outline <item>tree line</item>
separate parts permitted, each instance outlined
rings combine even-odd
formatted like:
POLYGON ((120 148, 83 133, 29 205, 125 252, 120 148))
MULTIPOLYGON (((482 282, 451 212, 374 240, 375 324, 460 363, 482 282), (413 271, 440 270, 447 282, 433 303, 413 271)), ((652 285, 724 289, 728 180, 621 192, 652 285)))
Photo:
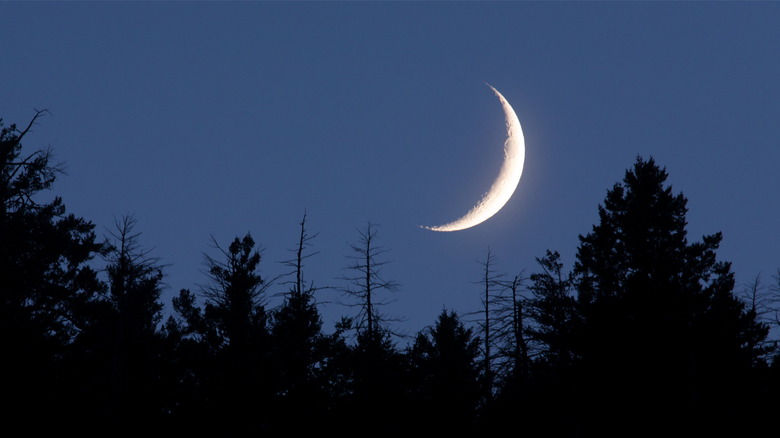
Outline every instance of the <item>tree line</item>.
POLYGON ((200 291, 181 290, 171 301, 172 313, 165 316, 161 299, 165 267, 142 246, 133 216, 120 218, 108 238, 98 239, 91 222, 68 212, 61 197, 42 202, 40 193, 51 189, 61 169, 50 162, 51 150, 23 151, 22 140, 45 112, 39 110, 25 127, 0 123, 0 350, 5 426, 23 426, 29 431, 212 433, 221 435, 335 432, 362 436, 392 433, 511 433, 523 436, 618 436, 700 434, 731 431, 742 435, 775 430, 780 394, 780 360, 769 330, 778 325, 774 299, 780 295, 780 276, 772 287, 762 287, 758 279, 744 291, 737 289, 730 263, 717 259, 720 232, 690 242, 686 230, 687 199, 667 184, 668 173, 652 159, 639 157, 598 207, 599 219, 590 232, 580 236, 574 266, 566 268, 556 250, 539 257, 531 275, 498 275, 492 252, 483 261, 476 290, 483 300, 472 321, 449 309, 402 346, 381 306, 397 286, 382 276, 384 250, 371 223, 359 232, 346 278, 350 309, 331 331, 324 330, 314 284, 305 278, 305 260, 316 253, 304 215, 293 256, 287 263, 293 275, 276 284, 258 275, 262 256, 250 234, 235 237, 226 247, 214 242, 219 255, 206 258, 207 282, 200 291), (269 306, 271 287, 284 287, 281 305, 269 306))

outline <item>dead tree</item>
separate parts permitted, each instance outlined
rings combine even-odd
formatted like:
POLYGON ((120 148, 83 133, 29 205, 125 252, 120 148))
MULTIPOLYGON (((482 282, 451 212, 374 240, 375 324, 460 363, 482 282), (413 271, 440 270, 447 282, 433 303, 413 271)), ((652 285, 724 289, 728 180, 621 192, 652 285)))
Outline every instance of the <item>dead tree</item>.
POLYGON ((305 294, 312 295, 317 289, 311 281, 307 286, 304 276, 304 264, 305 260, 319 253, 319 251, 307 252, 311 245, 311 241, 318 236, 318 233, 313 234, 309 234, 306 228, 308 215, 305 212, 302 219, 299 224, 300 228, 299 237, 296 247, 290 251, 295 253, 295 257, 281 262, 292 270, 284 276, 294 277, 294 279, 279 283, 290 285, 290 289, 287 295, 294 294, 301 295, 305 294))
POLYGON ((496 341, 494 338, 494 328, 496 324, 495 316, 494 301, 498 298, 494 294, 496 289, 500 283, 501 275, 496 273, 494 269, 495 258, 489 247, 484 260, 478 262, 482 267, 482 277, 477 283, 483 286, 483 291, 481 297, 482 308, 479 313, 481 317, 478 321, 478 325, 482 334, 483 372, 482 376, 483 380, 484 400, 486 404, 492 402, 495 377, 493 367, 494 353, 492 348, 496 341))
POLYGON ((522 382, 527 378, 529 358, 529 348, 526 333, 526 321, 525 316, 527 312, 526 305, 527 298, 522 295, 522 287, 525 280, 522 274, 518 274, 511 280, 498 282, 502 293, 494 298, 495 308, 495 321, 497 325, 493 336, 499 344, 499 354, 501 361, 499 365, 499 372, 505 380, 522 382))
POLYGON ((358 335, 365 334, 369 340, 375 340, 380 338, 389 331, 383 324, 391 319, 381 312, 381 308, 390 302, 379 297, 382 291, 394 293, 398 290, 398 284, 392 281, 383 279, 382 268, 387 262, 380 259, 387 251, 384 247, 377 245, 377 233, 375 225, 369 222, 364 230, 359 230, 358 244, 349 244, 353 254, 348 257, 351 261, 347 269, 354 274, 343 278, 348 284, 344 291, 347 296, 353 299, 353 303, 346 305, 359 307, 353 323, 358 335))

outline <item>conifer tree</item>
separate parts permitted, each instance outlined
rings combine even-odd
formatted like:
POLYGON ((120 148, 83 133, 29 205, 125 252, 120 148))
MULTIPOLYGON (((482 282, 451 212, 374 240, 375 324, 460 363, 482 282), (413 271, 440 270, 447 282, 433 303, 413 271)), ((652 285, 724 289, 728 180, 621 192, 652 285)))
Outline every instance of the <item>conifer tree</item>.
POLYGON ((194 397, 195 401, 177 409, 181 416, 192 420, 208 418, 207 424, 224 433, 231 434, 247 431, 259 432, 269 427, 268 406, 272 397, 269 358, 270 343, 264 293, 267 286, 257 270, 262 257, 249 233, 242 238, 236 237, 226 250, 214 242, 221 256, 217 258, 207 255, 205 264, 209 282, 202 286, 201 294, 205 302, 203 308, 199 306, 196 296, 188 290, 182 290, 173 303, 177 316, 166 323, 167 340, 177 348, 179 357, 186 361, 175 371, 185 383, 179 389, 181 395, 194 397))
POLYGON ((135 221, 131 215, 116 221, 114 230, 109 231, 108 250, 106 256, 107 292, 90 307, 91 323, 84 327, 72 345, 74 369, 80 370, 81 378, 72 377, 80 386, 82 394, 87 394, 83 408, 102 420, 130 429, 141 419, 159 419, 165 410, 161 382, 162 337, 158 330, 163 305, 159 300, 162 289, 163 271, 157 260, 149 255, 149 251, 141 249, 139 242, 140 233, 134 233, 135 221))
POLYGON ((111 362, 112 398, 114 402, 111 408, 117 419, 123 419, 125 424, 134 422, 139 418, 152 418, 162 415, 163 408, 160 404, 162 396, 159 391, 162 345, 158 326, 161 320, 163 305, 159 300, 162 292, 163 270, 158 260, 149 255, 149 251, 141 248, 139 242, 140 234, 133 231, 137 221, 131 216, 125 216, 115 224, 115 230, 110 233, 113 241, 107 259, 109 263, 106 269, 108 274, 109 296, 113 317, 110 323, 111 362))
POLYGON ((7 400, 14 400, 7 406, 6 417, 14 421, 30 420, 29 414, 68 417, 83 401, 73 387, 73 372, 79 373, 78 367, 68 367, 73 354, 73 343, 87 326, 93 323, 91 311, 104 289, 95 270, 88 265, 91 259, 105 250, 103 244, 97 241, 92 223, 67 211, 60 196, 46 202, 40 195, 51 188, 62 167, 51 163, 52 150, 23 151, 22 141, 46 110, 38 111, 25 128, 20 130, 15 124, 5 126, 0 118, 0 342, 3 358, 2 386, 7 400))
POLYGON ((588 235, 581 236, 574 271, 574 279, 582 321, 577 351, 588 378, 586 391, 599 391, 608 402, 604 406, 592 405, 591 418, 608 409, 636 422, 655 417, 657 426, 663 427, 698 414, 715 425, 734 415, 732 400, 748 396, 755 351, 751 350, 766 334, 766 330, 733 294, 734 280, 729 263, 716 260, 716 251, 722 238, 720 233, 703 236, 701 242, 688 243, 686 228, 687 199, 665 184, 669 175, 652 160, 639 157, 622 182, 613 186, 599 210, 599 222, 588 235))
POLYGON ((420 432, 444 434, 461 434, 474 431, 478 404, 482 396, 480 388, 478 360, 480 341, 471 328, 466 328, 457 313, 444 310, 438 317, 434 326, 417 334, 414 342, 407 353, 410 359, 411 389, 415 405, 411 411, 416 413, 420 432))
POLYGON ((537 258, 537 262, 542 270, 530 275, 531 283, 530 288, 533 296, 529 303, 529 313, 534 322, 529 333, 540 349, 540 360, 552 369, 560 371, 572 365, 576 358, 574 349, 577 333, 578 310, 576 306, 576 300, 572 290, 572 282, 570 275, 564 274, 560 254, 556 251, 548 250, 543 258, 537 258))

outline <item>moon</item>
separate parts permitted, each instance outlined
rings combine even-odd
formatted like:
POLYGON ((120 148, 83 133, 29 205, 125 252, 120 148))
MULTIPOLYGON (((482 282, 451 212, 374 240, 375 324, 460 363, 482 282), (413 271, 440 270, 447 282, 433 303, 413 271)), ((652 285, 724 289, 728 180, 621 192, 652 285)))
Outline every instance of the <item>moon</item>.
POLYGON ((499 99, 505 114, 507 137, 504 144, 504 160, 498 175, 490 188, 470 211, 460 218, 446 224, 435 226, 423 226, 422 228, 434 231, 445 232, 464 230, 480 224, 495 215, 509 200, 518 186, 524 166, 525 152, 525 141, 519 120, 513 109, 504 96, 489 84, 488 85, 499 99))

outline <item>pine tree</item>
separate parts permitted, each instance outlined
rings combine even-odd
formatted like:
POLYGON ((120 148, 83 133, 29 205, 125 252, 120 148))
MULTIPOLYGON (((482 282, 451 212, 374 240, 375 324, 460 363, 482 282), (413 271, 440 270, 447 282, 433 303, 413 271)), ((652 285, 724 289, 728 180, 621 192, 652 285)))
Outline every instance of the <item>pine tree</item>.
POLYGON ((4 367, 2 382, 5 397, 12 401, 5 416, 14 422, 28 420, 31 414, 66 418, 74 411, 79 409, 80 399, 78 388, 70 387, 75 380, 71 372, 79 373, 79 369, 68 367, 69 359, 73 354, 73 344, 85 328, 93 323, 91 311, 105 289, 98 279, 96 271, 89 266, 90 259, 104 251, 104 245, 96 241, 93 224, 68 212, 61 198, 55 197, 48 202, 41 199, 41 193, 51 189, 61 166, 51 164, 52 150, 37 150, 31 153, 23 153, 22 141, 45 111, 38 111, 24 130, 19 130, 16 125, 4 126, 0 118, 0 337, 4 367))
POLYGON ((249 233, 242 238, 236 237, 226 250, 214 243, 222 257, 218 258, 207 255, 205 263, 209 282, 202 286, 201 296, 205 301, 203 308, 199 307, 196 295, 183 289, 173 303, 176 316, 167 321, 165 330, 168 341, 176 350, 180 363, 173 373, 185 384, 178 388, 183 405, 174 409, 184 422, 197 421, 196 431, 210 430, 230 434, 248 431, 260 432, 269 426, 268 407, 272 397, 269 358, 270 344, 264 292, 267 286, 257 270, 262 257, 249 233))
POLYGON ((716 261, 716 251, 722 238, 720 233, 703 236, 701 242, 688 243, 686 229, 687 198, 664 185, 669 175, 652 160, 639 157, 632 169, 627 171, 622 183, 613 185, 599 211, 599 222, 588 235, 581 236, 574 271, 582 322, 576 353, 582 360, 590 391, 598 391, 606 401, 604 405, 591 405, 590 418, 610 411, 619 413, 623 418, 641 421, 653 418, 656 426, 663 427, 691 417, 692 411, 712 421, 727 419, 733 397, 745 397, 748 391, 742 384, 750 379, 754 354, 750 347, 766 335, 766 330, 733 294, 734 280, 729 263, 716 261), (713 409, 722 411, 723 416, 712 415, 713 409))

